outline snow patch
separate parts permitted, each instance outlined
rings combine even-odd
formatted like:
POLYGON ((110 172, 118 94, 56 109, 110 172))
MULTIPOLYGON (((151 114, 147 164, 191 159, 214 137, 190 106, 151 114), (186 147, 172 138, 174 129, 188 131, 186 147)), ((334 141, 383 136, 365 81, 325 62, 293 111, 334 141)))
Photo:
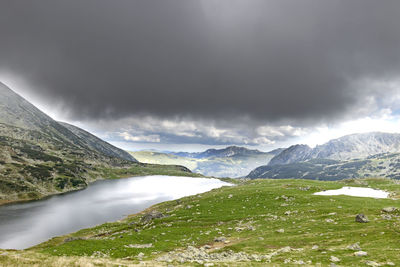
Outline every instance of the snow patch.
POLYGON ((383 190, 379 190, 370 188, 362 187, 343 187, 340 189, 332 190, 328 190, 320 192, 314 193, 314 195, 324 195, 328 196, 337 195, 344 195, 360 197, 382 198, 388 198, 390 193, 383 190))

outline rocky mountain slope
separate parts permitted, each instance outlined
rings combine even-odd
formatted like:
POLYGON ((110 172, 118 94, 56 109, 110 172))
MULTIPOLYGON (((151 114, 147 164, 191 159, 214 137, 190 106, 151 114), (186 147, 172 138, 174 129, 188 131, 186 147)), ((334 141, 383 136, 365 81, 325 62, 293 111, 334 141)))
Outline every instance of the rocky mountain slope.
POLYGON ((38 198, 48 195, 84 188, 92 181, 99 179, 126 176, 138 174, 150 174, 157 170, 157 174, 181 173, 186 174, 191 172, 187 169, 180 166, 172 166, 161 168, 152 165, 140 164, 130 155, 83 130, 73 126, 59 123, 55 121, 3 84, 0 84, 0 203, 17 200, 38 198))
POLYGON ((250 172, 247 176, 249 178, 271 178, 275 179, 288 178, 304 179, 325 180, 338 180, 350 178, 379 177, 383 177, 396 179, 400 179, 400 153, 387 153, 385 154, 379 154, 365 158, 343 161, 327 159, 313 159, 301 162, 297 162, 281 165, 267 165, 261 166, 250 172))
POLYGON ((176 153, 165 153, 150 151, 131 152, 139 161, 147 163, 166 164, 175 164, 184 166, 195 172, 203 174, 207 176, 222 177, 242 177, 248 174, 250 171, 259 166, 267 163, 274 156, 283 150, 281 149, 274 150, 270 152, 262 152, 258 150, 252 150, 242 147, 233 146, 222 149, 210 149, 203 152, 195 153, 180 152, 176 153))
POLYGON ((111 157, 115 157, 123 159, 134 162, 138 162, 132 155, 127 152, 108 143, 88 132, 80 128, 70 124, 62 122, 58 122, 63 126, 69 130, 81 139, 87 147, 91 149, 102 153, 106 155, 111 157))
POLYGON ((392 133, 370 132, 372 133, 365 133, 348 135, 340 138, 331 140, 325 144, 317 146, 313 149, 306 145, 294 145, 284 150, 273 158, 269 163, 269 165, 279 165, 306 161, 312 159, 326 159, 343 160, 358 159, 382 153, 393 153, 400 152, 400 134, 392 133))

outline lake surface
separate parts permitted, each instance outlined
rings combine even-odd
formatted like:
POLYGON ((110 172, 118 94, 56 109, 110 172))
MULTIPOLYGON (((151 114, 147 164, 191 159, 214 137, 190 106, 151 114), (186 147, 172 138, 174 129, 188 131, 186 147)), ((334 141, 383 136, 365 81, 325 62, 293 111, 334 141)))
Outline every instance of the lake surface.
POLYGON ((43 200, 0 206, 0 248, 7 249, 24 249, 45 241, 53 237, 65 234, 107 222, 119 220, 126 216, 143 210, 157 203, 200 193, 231 184, 215 179, 163 176, 145 176, 114 180, 106 180, 95 182, 84 190, 53 196, 43 200))

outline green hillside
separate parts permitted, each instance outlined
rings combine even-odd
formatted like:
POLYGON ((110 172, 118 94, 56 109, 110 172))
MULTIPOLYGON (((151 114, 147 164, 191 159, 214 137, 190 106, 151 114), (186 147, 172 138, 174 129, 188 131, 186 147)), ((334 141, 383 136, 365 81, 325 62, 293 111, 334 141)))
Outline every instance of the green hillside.
POLYGON ((245 266, 295 266, 301 264, 320 266, 328 266, 332 263, 342 266, 365 266, 396 265, 400 264, 399 254, 400 220, 399 208, 400 184, 393 179, 366 179, 329 182, 306 180, 262 180, 238 181, 237 186, 219 188, 206 193, 156 205, 147 210, 117 222, 104 224, 69 235, 55 238, 47 242, 25 251, 0 251, 0 264, 11 266, 30 266, 34 264, 52 266, 74 266, 78 265, 93 266, 128 266, 143 261, 145 266, 189 265, 206 266, 245 266), (317 196, 312 193, 324 190, 349 186, 367 186, 391 191, 391 199, 378 199, 344 196, 317 196), (355 221, 356 214, 364 213, 369 219, 369 223, 360 223, 355 221), (391 210, 385 207, 396 207, 391 210))

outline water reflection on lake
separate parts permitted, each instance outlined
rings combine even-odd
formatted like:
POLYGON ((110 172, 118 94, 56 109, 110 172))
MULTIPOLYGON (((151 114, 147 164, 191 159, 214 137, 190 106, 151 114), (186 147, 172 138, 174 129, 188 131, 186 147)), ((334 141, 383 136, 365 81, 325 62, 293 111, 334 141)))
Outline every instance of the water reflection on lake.
POLYGON ((52 237, 65 234, 106 222, 120 219, 127 215, 141 211, 154 204, 164 201, 204 192, 229 184, 216 179, 164 176, 149 176, 145 177, 135 177, 123 179, 98 181, 92 184, 85 190, 54 196, 44 200, 15 204, 0 206, 0 248, 8 249, 23 249, 45 241, 52 237))

